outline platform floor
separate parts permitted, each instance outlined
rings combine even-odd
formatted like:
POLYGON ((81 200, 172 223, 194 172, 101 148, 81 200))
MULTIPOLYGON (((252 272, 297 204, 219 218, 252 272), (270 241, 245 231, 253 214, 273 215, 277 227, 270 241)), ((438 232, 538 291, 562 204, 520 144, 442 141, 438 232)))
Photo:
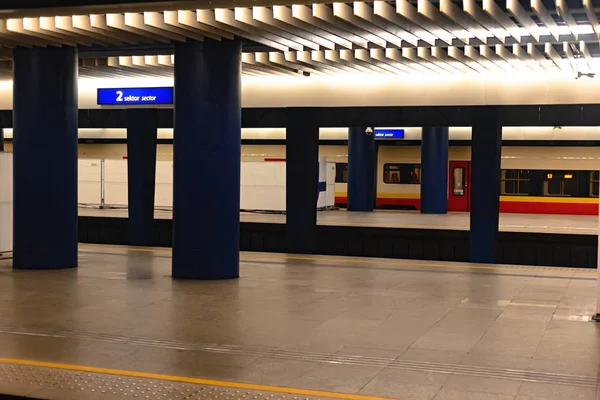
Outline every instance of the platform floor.
MULTIPOLYGON (((322 225, 406 228, 465 230, 469 230, 469 213, 459 213, 455 212, 442 215, 425 215, 415 211, 383 210, 377 210, 373 212, 348 212, 344 210, 320 211, 317 215, 317 224, 322 225)), ((598 216, 526 214, 500 214, 500 231, 519 232, 582 234, 598 234, 598 216)), ((240 219, 245 222, 278 223, 285 224, 285 215, 243 212, 240 219)), ((83 216, 127 217, 127 210, 119 209, 103 209, 79 208, 79 214, 83 216)), ((162 219, 171 219, 173 214, 169 211, 155 211, 155 217, 162 219)))
POLYGON ((377 259, 249 253, 241 253, 241 279, 222 281, 192 281, 170 279, 171 250, 91 245, 81 245, 79 269, 52 271, 13 271, 9 260, 0 261, 0 392, 49 399, 141 398, 156 399, 298 399, 329 398, 369 400, 379 397, 412 400, 599 399, 600 325, 589 321, 596 304, 596 270, 481 265, 377 259))

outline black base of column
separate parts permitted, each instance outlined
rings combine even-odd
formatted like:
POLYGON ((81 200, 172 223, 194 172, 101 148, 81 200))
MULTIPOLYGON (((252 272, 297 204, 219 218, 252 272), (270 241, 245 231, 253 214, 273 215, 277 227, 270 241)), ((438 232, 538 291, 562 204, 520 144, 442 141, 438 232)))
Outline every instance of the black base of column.
POLYGON ((495 263, 496 244, 499 228, 499 211, 501 160, 501 147, 502 127, 498 107, 487 106, 485 107, 474 107, 473 112, 474 116, 472 132, 472 159, 470 231, 470 261, 477 263, 495 263))
POLYGON ((317 232, 316 228, 319 172, 318 157, 318 143, 319 129, 316 123, 314 112, 309 109, 294 108, 287 111, 286 137, 286 224, 287 248, 289 253, 310 254, 316 251, 316 238, 317 232))
POLYGON ((127 139, 128 209, 129 223, 128 227, 129 245, 150 245, 153 233, 156 172, 157 137, 158 117, 157 109, 128 109, 127 114, 127 139))

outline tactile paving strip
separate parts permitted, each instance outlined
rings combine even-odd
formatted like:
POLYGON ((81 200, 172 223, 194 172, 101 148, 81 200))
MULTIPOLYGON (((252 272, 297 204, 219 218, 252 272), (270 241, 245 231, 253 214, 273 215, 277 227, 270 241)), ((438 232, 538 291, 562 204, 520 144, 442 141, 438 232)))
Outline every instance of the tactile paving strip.
POLYGON ((301 396, 287 393, 241 389, 191 383, 183 383, 171 381, 75 371, 52 368, 0 363, 0 394, 10 394, 41 399, 97 399, 132 398, 148 400, 301 400, 311 400, 326 399, 329 397, 301 396))

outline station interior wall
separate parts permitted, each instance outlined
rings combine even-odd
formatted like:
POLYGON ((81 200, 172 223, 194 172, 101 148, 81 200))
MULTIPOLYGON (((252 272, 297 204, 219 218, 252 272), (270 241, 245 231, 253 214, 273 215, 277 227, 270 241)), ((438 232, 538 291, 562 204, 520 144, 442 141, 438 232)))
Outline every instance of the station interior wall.
MULTIPOLYGON (((508 169, 562 169, 591 170, 600 165, 600 147, 592 146, 575 146, 571 147, 559 146, 504 146, 502 150, 502 167, 508 169)), ((99 143, 95 144, 79 143, 79 158, 124 159, 127 155, 126 143, 108 144, 99 143)), ((380 146, 378 155, 380 162, 420 163, 420 146, 380 146)), ((286 158, 286 150, 285 145, 242 145, 242 161, 262 161, 266 158, 286 158)), ((319 150, 319 157, 326 157, 329 162, 343 163, 348 162, 348 150, 346 145, 320 145, 319 150)), ((467 146, 451 146, 449 150, 449 160, 471 160, 471 148, 467 146)), ((173 156, 172 144, 157 144, 157 161, 173 161, 173 156)), ((5 144, 5 152, 12 152, 12 143, 8 140, 5 144)))
MULTIPOLYGON (((502 128, 502 140, 509 141, 600 141, 600 126, 507 126, 502 128)), ((286 140, 286 128, 241 128, 241 140, 286 140)), ((127 130, 123 128, 80 128, 77 135, 81 139, 119 139, 123 140, 127 138, 127 130)), ((348 140, 348 127, 332 127, 328 128, 320 127, 319 132, 319 140, 348 140)), ((458 140, 467 141, 472 140, 472 127, 449 127, 449 140, 454 141, 458 140)), ((382 127, 388 129, 401 129, 405 132, 403 140, 421 140, 422 134, 422 127, 382 127)), ((157 139, 173 139, 173 128, 158 128, 157 133, 157 139)), ((13 128, 3 128, 4 138, 10 140, 13 136, 13 128)))
POLYGON ((0 253, 12 251, 13 245, 13 160, 13 155, 9 153, 0 153, 0 186, 3 190, 0 190, 0 253))
MULTIPOLYGON (((242 107, 321 107, 344 106, 392 106, 497 105, 600 104, 600 79, 576 79, 576 73, 536 74, 521 71, 513 73, 486 75, 477 74, 460 76, 432 75, 402 77, 379 74, 347 74, 341 73, 335 76, 287 77, 278 76, 266 77, 242 77, 242 107)), ((99 108, 96 97, 98 88, 173 86, 173 78, 165 77, 139 78, 79 79, 79 108, 99 108)), ((12 109, 12 80, 0 81, 0 109, 12 109)))

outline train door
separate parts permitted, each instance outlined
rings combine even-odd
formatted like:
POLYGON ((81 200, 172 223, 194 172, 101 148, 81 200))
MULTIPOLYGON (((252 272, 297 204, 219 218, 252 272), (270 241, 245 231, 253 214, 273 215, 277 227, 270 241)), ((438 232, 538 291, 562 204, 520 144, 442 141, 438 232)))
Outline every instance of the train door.
POLYGON ((449 161, 449 180, 448 207, 448 211, 460 211, 464 212, 469 211, 470 205, 470 161, 449 161))

